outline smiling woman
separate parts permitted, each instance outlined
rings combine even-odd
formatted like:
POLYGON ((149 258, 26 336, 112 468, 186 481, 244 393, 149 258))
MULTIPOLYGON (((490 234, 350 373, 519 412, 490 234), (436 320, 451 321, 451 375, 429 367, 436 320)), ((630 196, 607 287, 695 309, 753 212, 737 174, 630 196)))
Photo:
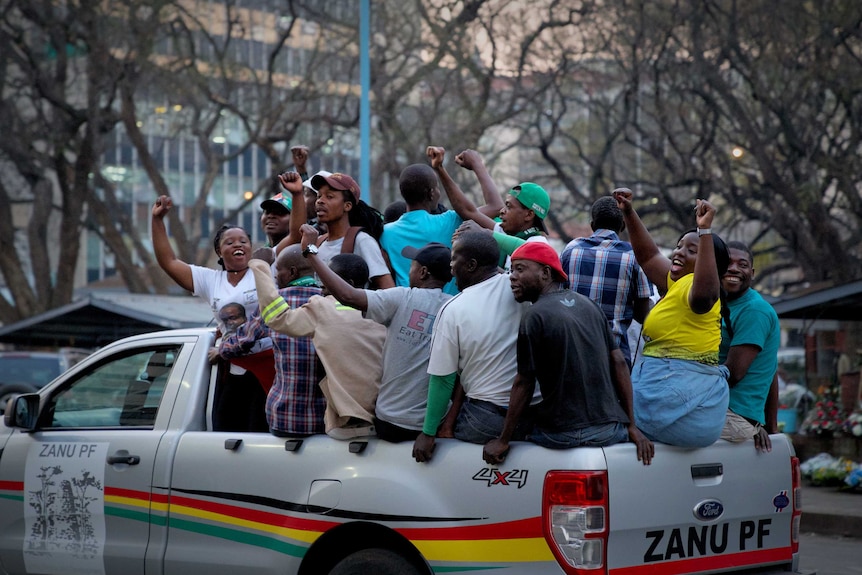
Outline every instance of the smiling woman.
MULTIPOLYGON (((177 258, 170 243, 163 219, 174 206, 169 196, 160 196, 154 204, 152 211, 152 238, 155 255, 160 267, 180 286, 209 303, 222 334, 226 331, 218 312, 224 305, 234 302, 242 304, 248 318, 257 310, 258 302, 254 279, 248 267, 252 249, 249 235, 243 228, 229 224, 222 226, 215 234, 213 245, 221 271, 189 264, 177 258)), ((231 365, 230 373, 217 384, 212 426, 217 430, 232 431, 268 431, 264 410, 265 398, 261 387, 251 374, 240 368, 231 365), (248 378, 253 380, 252 385, 248 385, 248 378)))
POLYGON ((152 212, 152 237, 155 255, 160 266, 179 286, 208 301, 221 330, 223 326, 218 318, 218 310, 228 302, 241 302, 249 316, 257 309, 257 299, 253 278, 248 273, 248 262, 251 257, 251 241, 248 234, 243 228, 229 224, 223 225, 216 233, 213 240, 213 247, 222 268, 222 272, 190 264, 177 258, 169 241, 163 219, 173 207, 172 199, 167 196, 162 196, 155 201, 152 212))
POLYGON ((710 230, 716 210, 708 201, 698 199, 695 210, 697 229, 683 234, 670 258, 663 256, 632 206, 632 192, 624 187, 613 192, 623 214, 636 258, 649 279, 663 297, 650 312, 644 323, 643 334, 646 342, 643 351, 632 372, 635 417, 638 427, 652 440, 684 447, 706 447, 719 439, 729 403, 728 368, 718 363, 722 308, 720 279, 728 268, 729 253, 723 241, 710 230))

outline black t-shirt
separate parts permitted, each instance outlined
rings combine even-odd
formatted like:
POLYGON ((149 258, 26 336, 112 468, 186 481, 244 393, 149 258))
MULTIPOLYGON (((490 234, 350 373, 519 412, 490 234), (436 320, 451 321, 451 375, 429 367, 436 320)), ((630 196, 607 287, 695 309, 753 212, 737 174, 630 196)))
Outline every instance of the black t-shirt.
POLYGON ((567 289, 542 295, 527 311, 521 321, 517 345, 518 372, 523 376, 536 378, 544 400, 536 407, 536 426, 552 432, 563 432, 611 422, 629 422, 614 389, 610 372, 610 351, 617 347, 605 316, 601 309, 589 298, 567 289))

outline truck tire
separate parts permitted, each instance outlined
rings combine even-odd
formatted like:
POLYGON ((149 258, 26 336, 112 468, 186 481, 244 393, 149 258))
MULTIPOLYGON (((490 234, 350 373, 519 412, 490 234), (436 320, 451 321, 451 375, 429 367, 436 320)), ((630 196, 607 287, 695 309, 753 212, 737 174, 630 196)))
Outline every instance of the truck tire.
POLYGON ((423 572, 418 569, 404 557, 390 550, 381 548, 371 548, 354 552, 343 559, 332 568, 328 575, 423 575, 423 572))

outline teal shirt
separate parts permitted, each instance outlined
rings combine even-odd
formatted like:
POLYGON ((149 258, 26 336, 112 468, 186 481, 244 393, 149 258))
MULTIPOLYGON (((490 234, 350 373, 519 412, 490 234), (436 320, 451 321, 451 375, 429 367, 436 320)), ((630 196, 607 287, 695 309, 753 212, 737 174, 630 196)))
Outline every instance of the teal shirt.
MULTIPOLYGON (((407 212, 394 222, 387 223, 384 227, 384 231, 380 239, 381 248, 387 252, 392 270, 394 274, 393 278, 397 286, 409 287, 409 272, 411 264, 410 260, 400 254, 405 245, 420 248, 430 242, 437 242, 451 248, 452 244, 452 235, 462 223, 461 218, 452 210, 439 214, 432 214, 423 210, 415 210, 407 212)), ((458 291, 453 278, 442 290, 451 295, 456 295, 458 291)))
POLYGON ((740 298, 728 302, 733 335, 731 340, 723 320, 722 322, 719 361, 725 363, 730 347, 734 345, 755 345, 761 350, 754 359, 745 375, 735 386, 730 388, 730 398, 729 409, 737 414, 764 424, 766 399, 777 368, 777 352, 780 345, 780 329, 778 317, 771 305, 763 299, 756 290, 749 288, 740 298))

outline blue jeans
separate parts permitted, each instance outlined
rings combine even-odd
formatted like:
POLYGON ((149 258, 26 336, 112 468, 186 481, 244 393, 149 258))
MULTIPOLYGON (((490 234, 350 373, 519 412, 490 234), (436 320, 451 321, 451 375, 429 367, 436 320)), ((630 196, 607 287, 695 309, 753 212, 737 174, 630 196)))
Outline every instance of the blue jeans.
POLYGON ((636 425, 651 440, 682 447, 705 447, 718 440, 724 425, 729 401, 728 370, 725 365, 711 366, 693 361, 642 356, 635 366, 632 375, 633 403, 636 425))
POLYGON ((611 422, 565 432, 555 432, 547 431, 537 426, 526 436, 527 440, 541 446, 552 449, 563 449, 583 446, 588 447, 602 447, 628 441, 628 430, 625 424, 618 422, 611 422))
MULTIPOLYGON (((507 409, 486 401, 467 398, 461 407, 455 423, 454 436, 459 440, 483 445, 489 441, 498 437, 502 431, 507 409)), ((523 440, 532 425, 532 420, 529 413, 525 413, 516 427, 512 440, 523 440)))

